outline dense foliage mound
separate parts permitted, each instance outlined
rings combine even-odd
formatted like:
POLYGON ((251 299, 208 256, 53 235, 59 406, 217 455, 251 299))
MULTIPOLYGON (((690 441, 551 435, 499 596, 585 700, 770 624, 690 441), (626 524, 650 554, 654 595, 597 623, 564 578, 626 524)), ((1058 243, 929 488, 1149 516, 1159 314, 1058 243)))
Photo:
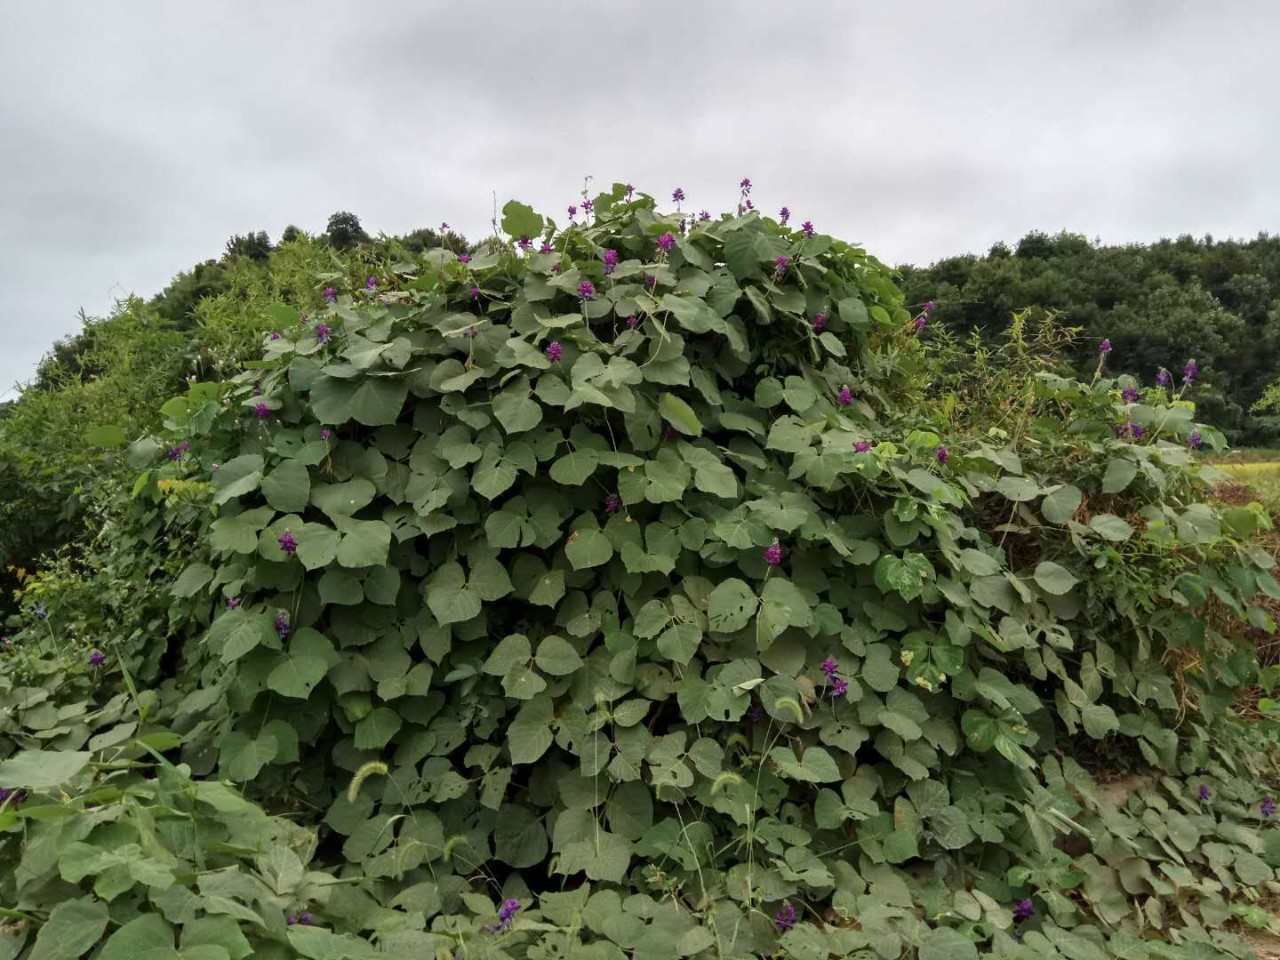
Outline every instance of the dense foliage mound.
POLYGON ((221 384, 201 383, 165 406, 166 432, 131 447, 142 474, 104 532, 100 556, 30 589, 46 603, 13 635, 0 685, 0 784, 13 790, 0 813, 0 900, 15 907, 0 957, 78 957, 104 939, 101 957, 636 957, 978 957, 1201 957, 1248 954, 1221 926, 1274 886, 1280 854, 1261 770, 1269 735, 1236 719, 1231 703, 1259 674, 1242 626, 1272 627, 1256 596, 1280 597, 1270 557, 1252 538, 1270 522, 1259 509, 1212 506, 1194 448, 1222 443, 1168 392, 1105 376, 1105 351, 1088 383, 1062 375, 1048 328, 1028 332, 1020 319, 998 356, 925 346, 931 304, 908 309, 886 270, 859 248, 749 213, 694 221, 618 184, 564 231, 520 203, 503 209, 510 246, 468 256, 439 246, 355 285, 320 274, 322 308, 275 308, 261 358, 221 384), (1079 758, 1147 772, 1145 791, 1118 807, 1097 789, 1079 758), (125 613, 133 597, 155 617, 127 633, 93 620, 95 596, 125 613))

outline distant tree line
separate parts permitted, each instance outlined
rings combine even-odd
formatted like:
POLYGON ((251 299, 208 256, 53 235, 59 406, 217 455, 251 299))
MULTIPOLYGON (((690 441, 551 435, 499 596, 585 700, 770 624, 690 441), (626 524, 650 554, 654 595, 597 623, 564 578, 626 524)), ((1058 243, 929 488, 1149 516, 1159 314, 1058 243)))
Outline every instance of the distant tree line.
POLYGON ((985 256, 965 255, 946 258, 927 267, 901 266, 904 289, 910 302, 936 301, 935 320, 956 332, 974 330, 993 335, 1007 327, 1013 312, 1030 306, 1060 312, 1064 323, 1084 329, 1075 359, 1083 372, 1097 362, 1097 345, 1105 337, 1113 346, 1107 366, 1151 384, 1161 366, 1179 378, 1188 359, 1196 359, 1201 378, 1188 397, 1196 402, 1200 418, 1219 426, 1238 445, 1276 444, 1280 439, 1280 417, 1253 409, 1268 385, 1280 379, 1280 236, 1262 235, 1247 241, 1184 237, 1147 244, 1102 245, 1077 234, 1030 232, 1012 247, 997 242, 985 256))

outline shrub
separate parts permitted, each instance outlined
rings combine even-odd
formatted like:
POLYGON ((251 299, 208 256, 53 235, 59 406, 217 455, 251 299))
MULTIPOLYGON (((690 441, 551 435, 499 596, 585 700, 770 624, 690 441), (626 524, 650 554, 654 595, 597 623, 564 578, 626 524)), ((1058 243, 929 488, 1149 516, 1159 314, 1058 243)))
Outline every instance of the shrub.
MULTIPOLYGON (((928 318, 907 312, 888 272, 859 248, 750 214, 692 223, 615 184, 584 223, 564 232, 520 203, 503 209, 512 247, 466 256, 438 247, 388 280, 336 290, 329 305, 264 342, 264 358, 214 393, 206 385, 168 406, 170 439, 134 445, 140 462, 190 443, 141 477, 136 492, 209 483, 209 537, 173 588, 214 621, 145 718, 181 739, 181 775, 234 781, 274 813, 306 822, 343 885, 274 899, 234 880, 239 910, 203 899, 192 909, 239 918, 257 956, 286 942, 305 956, 365 955, 348 934, 373 934, 385 950, 456 950, 464 956, 787 956, 973 957, 980 942, 999 956, 1196 955, 1139 953, 1132 935, 1177 902, 1176 940, 1238 948, 1204 930, 1227 919, 1227 893, 1271 882, 1280 847, 1250 814, 1262 795, 1239 756, 1214 753, 1208 731, 1230 726, 1230 698, 1254 676, 1251 651, 1234 639, 1239 616, 1269 625, 1251 597, 1280 590, 1250 538, 1269 521, 1259 510, 1212 507, 1189 438, 1214 446, 1221 437, 1154 393, 1130 403, 1100 365, 1088 384, 1058 375, 1046 355, 1013 342, 1004 363, 962 368, 924 347, 928 318), (1101 803, 1085 770, 1062 750, 1074 738, 1124 745, 1164 778, 1123 813, 1101 803), (988 408, 973 417, 928 393, 934 378, 964 388, 988 408), (310 903, 335 941, 284 927, 286 913, 310 903), (1136 914, 1119 889, 1152 903, 1136 914), (1089 841, 1064 850, 1066 831, 1089 841)), ((137 879, 130 909, 149 901, 187 937, 182 897, 145 891, 137 879)), ((243 859, 268 841, 231 832, 219 853, 243 859)), ((135 835, 87 825, 88 842, 111 848, 135 835)), ((158 765, 158 787, 134 782, 127 790, 192 790, 158 765)), ((307 857, 270 861, 296 878, 307 857)))

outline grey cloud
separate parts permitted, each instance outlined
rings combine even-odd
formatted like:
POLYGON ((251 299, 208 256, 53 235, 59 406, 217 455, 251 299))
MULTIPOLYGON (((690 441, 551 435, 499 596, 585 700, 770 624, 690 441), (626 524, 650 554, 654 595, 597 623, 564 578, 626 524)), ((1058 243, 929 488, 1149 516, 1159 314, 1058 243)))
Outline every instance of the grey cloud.
POLYGON ((176 272, 219 252, 230 233, 297 225, 318 230, 334 209, 354 209, 372 231, 399 232, 447 220, 476 239, 488 233, 493 196, 530 201, 559 220, 589 174, 597 187, 622 178, 663 199, 680 184, 692 209, 727 209, 742 175, 752 177, 763 210, 782 206, 890 262, 922 262, 1016 238, 1030 229, 1071 229, 1115 243, 1181 233, 1251 236, 1280 222, 1272 158, 1280 148, 1270 63, 1249 53, 1280 32, 1280 6, 1268 0, 1076 0, 1064 3, 830 0, 713 2, 556 0, 552 2, 227 2, 199 7, 151 0, 45 0, 15 7, 0 46, 0 227, 0 385, 27 378, 53 338, 74 331, 78 308, 102 315, 123 292, 153 295, 176 272))

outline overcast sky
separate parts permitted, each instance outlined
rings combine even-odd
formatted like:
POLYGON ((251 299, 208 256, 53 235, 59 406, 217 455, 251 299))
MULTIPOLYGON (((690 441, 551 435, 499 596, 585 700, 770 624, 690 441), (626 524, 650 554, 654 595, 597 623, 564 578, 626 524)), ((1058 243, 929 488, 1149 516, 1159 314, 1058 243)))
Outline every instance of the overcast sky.
POLYGON ((1070 229, 1109 242, 1143 241, 1181 233, 1247 236, 1280 229, 1280 122, 1273 51, 1280 34, 1278 0, 1077 0, 1049 3, 1026 0, 768 0, 577 0, 346 2, 16 0, 5 4, 0 53, 0 390, 28 378, 53 340, 78 329, 77 310, 103 316, 123 294, 155 294, 177 272, 221 253, 229 234, 266 228, 275 239, 287 223, 318 231, 335 209, 354 210, 370 232, 398 232, 448 221, 476 240, 486 233, 494 201, 517 197, 559 217, 590 175, 601 185, 622 179, 660 197, 682 185, 693 208, 726 209, 742 176, 753 178, 757 203, 770 212, 783 204, 827 232, 862 243, 887 262, 925 262, 1038 230, 1070 229))

